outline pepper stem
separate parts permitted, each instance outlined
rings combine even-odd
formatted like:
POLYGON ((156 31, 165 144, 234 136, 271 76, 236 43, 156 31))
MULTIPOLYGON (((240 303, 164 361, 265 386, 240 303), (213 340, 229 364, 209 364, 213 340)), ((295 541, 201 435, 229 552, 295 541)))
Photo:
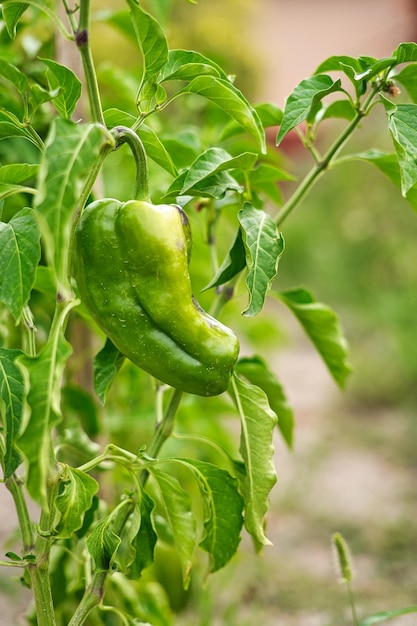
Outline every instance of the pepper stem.
POLYGON ((111 132, 116 140, 116 149, 124 143, 128 144, 134 158, 136 166, 136 174, 134 192, 134 199, 141 201, 149 201, 149 175, 146 151, 140 138, 130 127, 118 126, 113 128, 111 132))

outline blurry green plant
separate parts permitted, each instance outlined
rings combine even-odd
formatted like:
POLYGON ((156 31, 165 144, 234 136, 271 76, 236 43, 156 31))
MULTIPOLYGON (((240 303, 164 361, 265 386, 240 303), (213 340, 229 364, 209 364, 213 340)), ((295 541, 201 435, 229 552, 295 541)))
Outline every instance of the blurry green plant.
MULTIPOLYGON (((123 623, 169 626, 188 597, 195 562, 211 574, 226 566, 238 549, 244 527, 258 552, 269 543, 264 526, 270 492, 276 482, 273 442, 276 427, 290 448, 293 440, 293 414, 280 381, 267 363, 267 354, 252 354, 251 343, 258 344, 253 317, 271 329, 271 313, 284 306, 299 322, 341 388, 350 374, 346 341, 335 313, 303 287, 276 288, 278 265, 284 251, 283 223, 333 163, 356 128, 378 106, 384 113, 395 152, 369 150, 349 157, 371 163, 388 176, 415 209, 417 180, 415 83, 417 43, 400 44, 389 58, 335 56, 327 60, 288 97, 284 112, 271 103, 252 105, 217 61, 199 52, 169 48, 165 22, 169 17, 172 3, 158 3, 158 20, 135 0, 127 0, 128 7, 94 15, 137 49, 140 63, 120 68, 110 48, 109 65, 97 73, 91 47, 90 0, 72 4, 62 0, 64 19, 51 0, 3 0, 2 11, 0 82, 0 196, 1 200, 0 247, 0 376, 1 420, 0 457, 5 485, 13 497, 21 535, 20 553, 8 552, 0 565, 23 570, 22 581, 33 589, 34 609, 27 621, 40 626, 123 623), (79 298, 72 271, 74 228, 85 207, 102 195, 130 199, 137 161, 120 139, 128 133, 144 149, 150 172, 152 203, 175 202, 187 211, 195 243, 190 265, 193 288, 204 308, 227 322, 240 337, 243 348, 226 393, 210 398, 182 394, 136 368, 108 342, 79 298), (282 202, 281 186, 293 180, 275 146, 294 130, 313 159, 313 167, 282 202), (344 122, 321 154, 318 140, 323 122, 333 118, 344 122), (84 73, 62 62, 58 36, 81 56, 84 73), (36 525, 29 514, 28 498, 37 504, 41 512, 36 525), (276 145, 267 145, 265 129, 278 127, 276 145), (399 82, 409 94, 410 101, 395 103, 399 82)), ((279 328, 268 336, 279 344, 282 339, 279 328)))

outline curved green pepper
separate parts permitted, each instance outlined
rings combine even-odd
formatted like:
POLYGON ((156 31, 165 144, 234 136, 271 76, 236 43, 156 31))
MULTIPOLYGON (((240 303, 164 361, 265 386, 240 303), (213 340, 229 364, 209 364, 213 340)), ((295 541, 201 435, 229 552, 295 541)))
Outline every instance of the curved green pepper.
POLYGON ((75 275, 82 300, 97 323, 122 354, 160 381, 187 392, 204 396, 216 395, 226 390, 239 352, 239 343, 232 331, 204 311, 193 297, 188 266, 191 246, 191 234, 187 216, 179 207, 172 205, 156 205, 143 201, 130 201, 123 203, 113 199, 95 201, 86 208, 77 225, 75 232, 75 275))

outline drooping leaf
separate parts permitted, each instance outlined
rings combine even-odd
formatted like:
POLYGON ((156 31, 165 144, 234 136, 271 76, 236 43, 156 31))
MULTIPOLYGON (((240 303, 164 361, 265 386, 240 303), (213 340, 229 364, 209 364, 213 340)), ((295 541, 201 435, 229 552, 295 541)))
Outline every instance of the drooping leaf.
POLYGON ((246 261, 248 272, 246 283, 249 295, 249 303, 243 314, 247 316, 254 316, 260 312, 272 282, 277 273, 278 263, 284 249, 284 241, 273 220, 266 212, 254 208, 250 203, 246 202, 239 213, 238 218, 241 226, 246 253, 246 261))
POLYGON ((24 208, 16 214, 8 223, 0 222, 0 299, 7 307, 15 318, 19 320, 23 308, 26 304, 35 281, 35 272, 41 256, 40 235, 38 224, 33 210, 29 208, 24 208))
POLYGON ((351 371, 351 367, 348 361, 348 347, 338 319, 333 310, 314 299, 311 293, 302 288, 279 292, 274 292, 273 295, 283 302, 293 312, 319 353, 336 383, 343 388, 351 371))
POLYGON ((53 102, 59 114, 65 118, 70 119, 75 109, 77 103, 81 95, 81 83, 77 76, 68 68, 50 59, 43 58, 39 59, 47 66, 46 76, 51 90, 58 90, 57 95, 53 98, 53 102))
POLYGON ((204 291, 210 288, 219 286, 229 281, 242 271, 246 266, 246 260, 245 247, 243 241, 241 229, 239 227, 234 242, 215 276, 213 278, 203 290, 204 291))
POLYGON ((259 356, 240 358, 235 368, 238 375, 243 376, 252 384, 262 389, 267 396, 270 407, 274 411, 278 418, 278 427, 288 447, 292 448, 293 441, 294 415, 292 407, 289 405, 283 387, 275 375, 270 369, 265 361, 259 356))
POLYGON ((269 494, 277 479, 273 459, 274 452, 273 443, 273 435, 277 421, 277 417, 270 407, 266 394, 258 387, 245 381, 234 374, 232 382, 233 398, 241 420, 241 429, 240 450, 246 472, 241 478, 241 490, 245 503, 245 527, 252 536, 258 549, 270 543, 265 534, 264 529, 265 516, 267 512, 269 494))
POLYGON ((276 144, 279 145, 283 138, 295 127, 307 119, 312 108, 326 96, 331 93, 341 89, 341 83, 340 79, 333 81, 331 77, 325 74, 318 74, 310 77, 300 82, 295 88, 286 101, 283 117, 276 140, 276 144))
POLYGON ((60 513, 60 518, 55 530, 56 536, 60 538, 71 538, 74 532, 78 530, 82 527, 85 513, 90 509, 94 496, 97 492, 99 486, 96 480, 84 472, 66 465, 61 467, 63 474, 62 478, 63 488, 55 500, 56 507, 60 513))
POLYGON ((113 563, 117 550, 121 542, 121 538, 111 528, 113 520, 111 515, 109 515, 102 520, 101 519, 87 537, 86 542, 88 550, 94 561, 96 573, 108 571, 113 563))
POLYGON ((21 371, 15 363, 16 357, 21 354, 19 350, 8 350, 0 347, 0 399, 3 405, 2 413, 3 433, 5 444, 4 466, 3 469, 5 480, 10 477, 20 464, 21 460, 15 446, 15 442, 18 434, 23 417, 24 407, 24 402, 26 395, 25 382, 21 371))
POLYGON ((199 546, 211 555, 211 561, 210 572, 214 572, 225 566, 236 552, 241 539, 240 535, 243 523, 243 499, 238 490, 238 481, 223 469, 207 462, 191 459, 180 459, 193 473, 198 482, 205 505, 204 536, 199 546))
POLYGON ((265 136, 263 127, 258 115, 255 110, 249 103, 240 91, 232 83, 227 80, 213 76, 206 75, 195 78, 177 94, 194 93, 206 98, 214 103, 235 120, 250 134, 256 138, 263 153, 266 149, 265 136))
POLYGON ((360 622, 358 626, 372 626, 375 624, 380 623, 399 616, 411 613, 417 613, 417 606, 412 606, 389 611, 385 611, 379 612, 369 616, 360 622))
POLYGON ((11 39, 14 39, 16 36, 16 29, 19 21, 21 17, 28 7, 29 5, 24 2, 9 2, 6 0, 4 0, 2 4, 2 13, 5 23, 7 31, 11 39))
POLYGON ((101 351, 97 354, 94 360, 94 389, 102 405, 104 405, 106 400, 107 394, 111 386, 125 359, 125 358, 114 345, 108 337, 104 346, 101 351))
POLYGON ((164 511, 164 515, 172 531, 173 540, 181 562, 183 577, 183 582, 185 589, 188 585, 190 580, 190 573, 192 566, 194 553, 197 541, 196 521, 191 509, 191 501, 189 493, 183 489, 176 478, 152 465, 150 471, 158 487, 162 506, 164 511))
POLYGON ((405 197, 407 193, 417 182, 417 104, 400 104, 396 105, 392 102, 381 96, 386 111, 388 122, 388 127, 397 155, 400 168, 401 178, 401 191, 405 197))
POLYGON ((155 505, 153 501, 146 492, 142 492, 139 508, 139 525, 136 533, 132 536, 131 545, 133 555, 130 566, 129 577, 136 579, 140 577, 144 569, 152 564, 154 560, 154 551, 157 539, 157 535, 153 525, 151 515, 155 505))
POLYGON ((35 207, 41 218, 41 230, 46 246, 46 253, 49 265, 54 269, 59 284, 66 287, 68 282, 68 256, 74 213, 78 206, 80 194, 84 183, 97 160, 100 150, 106 142, 102 127, 96 124, 82 125, 77 125, 65 119, 57 118, 52 125, 46 144, 46 149, 42 159, 39 180, 39 191, 35 201, 35 207))
POLYGON ((163 30, 158 22, 148 13, 143 10, 135 0, 127 0, 131 10, 131 16, 136 34, 138 43, 142 53, 143 59, 143 70, 142 83, 157 75, 164 66, 168 59, 168 44, 163 30))
POLYGON ((18 448, 25 458, 28 467, 26 484, 29 493, 36 502, 47 508, 47 487, 46 483, 51 461, 50 457, 51 429, 61 420, 60 401, 60 392, 62 375, 66 361, 71 354, 72 350, 71 346, 64 337, 62 327, 69 310, 74 306, 75 302, 69 302, 66 307, 62 309, 61 316, 57 332, 52 335, 38 356, 32 357, 25 355, 17 359, 18 364, 22 366, 30 383, 30 388, 27 399, 30 410, 30 416, 17 442, 18 448))

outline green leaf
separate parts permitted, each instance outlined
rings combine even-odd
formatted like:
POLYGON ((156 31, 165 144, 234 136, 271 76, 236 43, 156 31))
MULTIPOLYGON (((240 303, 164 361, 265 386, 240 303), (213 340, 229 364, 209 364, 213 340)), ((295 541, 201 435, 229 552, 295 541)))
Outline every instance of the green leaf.
POLYGON ((293 410, 288 403, 283 387, 274 374, 269 368, 265 361, 259 356, 240 358, 235 368, 237 374, 244 376, 251 384, 258 386, 263 390, 267 396, 270 407, 275 412, 278 417, 278 427, 288 447, 292 449, 293 440, 294 418, 293 410))
POLYGON ((246 260, 245 247, 243 241, 241 228, 239 228, 237 232, 236 237, 232 246, 226 256, 218 271, 214 277, 202 291, 208 290, 210 288, 219 286, 229 281, 242 271, 246 266, 246 260))
POLYGON ((199 485, 205 504, 204 536, 199 545, 202 549, 209 553, 211 557, 211 563, 210 572, 214 572, 225 566, 236 552, 241 539, 240 535, 243 523, 243 499, 238 490, 238 481, 223 469, 207 462, 191 459, 180 459, 193 473, 199 485))
POLYGON ((351 367, 347 359, 348 353, 347 343, 336 315, 331 309, 315 300, 307 290, 300 288, 282 292, 274 292, 273 295, 283 302, 294 314, 321 356, 333 378, 340 387, 344 387, 348 376, 351 372, 351 367))
POLYGON ((389 611, 385 611, 379 612, 367 617, 359 623, 359 626, 371 626, 380 622, 403 615, 417 612, 417 606, 408 607, 389 611))
POLYGON ((381 97, 386 111, 388 122, 388 128, 397 154, 401 175, 401 190, 404 197, 417 182, 417 104, 402 104, 396 105, 382 96, 381 97))
POLYGON ((41 254, 39 229, 33 209, 25 208, 20 211, 7 223, 0 222, 0 299, 7 307, 18 322, 23 308, 29 300, 30 294, 35 281, 35 273, 41 254))
POLYGON ((337 100, 339 101, 332 102, 329 106, 325 107, 321 116, 321 120, 330 119, 336 118, 345 119, 349 121, 355 118, 356 112, 350 100, 337 100))
POLYGON ((56 333, 52 334, 42 351, 36 357, 22 356, 17 359, 18 364, 22 367, 30 383, 30 389, 27 399, 31 412, 29 419, 24 425, 23 432, 17 442, 18 448, 26 459, 28 468, 26 485, 29 493, 36 502, 47 508, 47 477, 50 466, 51 429, 61 420, 60 401, 60 393, 62 377, 66 361, 72 353, 71 345, 66 341, 63 334, 62 325, 70 309, 74 306, 75 302, 70 302, 61 312, 62 317, 56 333))
POLYGON ((74 112, 77 103, 81 95, 81 83, 77 76, 68 68, 50 59, 43 58, 39 59, 47 66, 46 76, 51 90, 57 90, 58 94, 53 99, 54 104, 59 114, 63 117, 69 119, 74 112))
POLYGON ((16 357, 21 354, 19 350, 8 350, 0 347, 0 398, 4 408, 1 412, 3 416, 2 422, 5 445, 5 451, 3 472, 5 481, 10 477, 20 464, 21 460, 15 446, 15 442, 18 435, 24 412, 24 402, 26 395, 25 382, 21 371, 18 367, 15 362, 16 357))
POLYGON ((265 212, 254 208, 250 203, 246 202, 239 213, 238 217, 242 230, 246 254, 246 262, 248 269, 246 284, 249 295, 249 303, 243 314, 247 316, 254 316, 260 312, 272 282, 276 275, 279 261, 284 249, 284 241, 271 217, 265 212))
MULTIPOLYGON (((226 171, 220 171, 217 173, 209 176, 194 184, 192 188, 187 189, 186 196, 207 197, 217 199, 223 198, 228 191, 242 192, 242 189, 239 183, 226 171)), ((182 195, 182 190, 188 172, 184 170, 173 182, 162 199, 165 199, 182 195)))
POLYGON ((0 121, 0 140, 15 137, 24 139, 31 142, 39 149, 39 141, 37 137, 31 134, 30 130, 21 125, 20 121, 16 118, 16 122, 4 121, 0 121))
POLYGON ((241 421, 241 428, 240 451, 245 465, 246 473, 241 478, 241 490, 245 503, 245 527, 254 539, 258 549, 270 543, 264 532, 264 520, 268 507, 269 494, 277 479, 273 461, 274 452, 273 443, 273 435, 277 421, 277 417, 270 407, 266 394, 258 387, 243 380, 234 374, 232 382, 233 396, 241 421))
POLYGON ((233 157, 223 149, 219 148, 209 148, 194 161, 190 167, 183 181, 182 187, 180 191, 180 195, 185 195, 192 189, 197 188, 201 189, 201 183, 206 179, 223 171, 238 169, 245 171, 250 170, 253 166, 257 159, 257 154, 246 152, 235 157, 233 157))
POLYGON ((192 51, 178 49, 176 50, 170 50, 168 56, 168 60, 162 71, 161 75, 158 78, 158 82, 163 82, 169 80, 191 80, 199 76, 207 74, 228 80, 228 78, 220 66, 200 53, 192 51))
POLYGON ((368 68, 363 71, 356 74, 355 77, 358 82, 365 79, 368 81, 375 76, 376 76, 381 72, 390 67, 395 65, 396 61, 395 57, 389 57, 387 58, 379 59, 372 63, 368 68))
MULTIPOLYGON (((6 61, 2 60, 0 64, 0 75, 9 80, 19 93, 24 101, 29 86, 27 76, 21 71, 16 67, 10 63, 6 61)), ((3 10, 4 13, 4 7, 3 10)))
POLYGON ((313 75, 316 75, 334 71, 342 71, 346 74, 346 69, 349 68, 347 74, 350 79, 356 74, 367 68, 367 64, 359 59, 345 55, 334 55, 322 62, 316 69, 313 75))
POLYGON ((163 30, 157 21, 149 14, 143 10, 135 0, 127 0, 131 10, 131 17, 143 58, 143 70, 142 83, 157 75, 167 62, 168 58, 168 45, 163 30))
POLYGON ((240 91, 229 81, 224 79, 206 75, 194 78, 191 82, 176 94, 179 95, 189 93, 197 94, 211 101, 218 106, 226 113, 235 120, 250 134, 256 138, 261 148, 262 152, 266 151, 265 135, 263 127, 258 115, 255 110, 249 103, 240 91))
POLYGON ((2 12, 7 31, 11 39, 14 39, 16 36, 16 29, 19 21, 21 17, 28 7, 28 4, 24 2, 9 2, 5 0, 2 3, 2 12))
POLYGON ((403 63, 407 63, 417 61, 417 44, 414 42, 408 42, 406 43, 402 43, 393 51, 393 55, 396 59, 398 64, 403 63))
POLYGON ((35 164, 11 164, 0 167, 0 199, 4 198, 17 193, 35 193, 35 190, 30 186, 22 184, 35 180, 39 170, 39 166, 35 164))
POLYGON ((87 548, 95 564, 95 573, 108 571, 111 567, 115 557, 118 548, 121 542, 120 538, 111 528, 113 520, 113 516, 109 515, 98 523, 88 535, 86 540, 87 548))
POLYGON ((153 526, 151 515, 154 508, 154 502, 146 492, 142 492, 140 503, 136 508, 139 514, 139 523, 137 527, 137 531, 132 538, 131 543, 131 547, 134 554, 130 566, 129 577, 135 579, 139 579, 144 569, 152 564, 154 560, 154 551, 157 539, 157 536, 153 526))
POLYGON ((95 164, 105 140, 103 129, 100 125, 77 125, 67 120, 60 118, 55 120, 51 127, 41 165, 39 180, 39 192, 35 200, 35 207, 41 217, 41 231, 44 238, 48 263, 54 270, 59 284, 68 290, 68 276, 69 250, 74 214, 78 206, 80 194, 84 183, 95 164))
POLYGON ((111 386, 125 359, 125 358, 114 345, 108 337, 104 346, 101 351, 97 354, 94 360, 94 389, 102 405, 104 405, 106 400, 107 394, 111 386))
POLYGON ((284 137, 295 127, 307 119, 312 108, 326 96, 333 92, 341 90, 341 83, 340 79, 333 81, 328 75, 322 74, 318 74, 301 81, 295 88, 291 94, 287 99, 282 120, 276 140, 277 147, 284 137))
POLYGON ((413 63, 405 66, 399 73, 395 75, 395 81, 399 82, 407 91, 413 102, 417 104, 417 64, 413 63))
POLYGON ((149 469, 158 487, 162 505, 164 510, 164 516, 168 522, 171 529, 174 541, 181 563, 184 588, 188 586, 190 578, 190 573, 197 540, 196 531, 196 521, 191 509, 191 499, 189 493, 182 488, 177 479, 151 465, 149 469))
POLYGON ((97 481, 84 472, 70 467, 64 464, 61 468, 63 472, 62 480, 63 488, 55 500, 55 504, 61 516, 55 530, 56 536, 60 538, 71 538, 74 532, 78 530, 82 527, 84 519, 84 515, 90 508, 92 504, 94 495, 97 493, 99 485, 97 481))

